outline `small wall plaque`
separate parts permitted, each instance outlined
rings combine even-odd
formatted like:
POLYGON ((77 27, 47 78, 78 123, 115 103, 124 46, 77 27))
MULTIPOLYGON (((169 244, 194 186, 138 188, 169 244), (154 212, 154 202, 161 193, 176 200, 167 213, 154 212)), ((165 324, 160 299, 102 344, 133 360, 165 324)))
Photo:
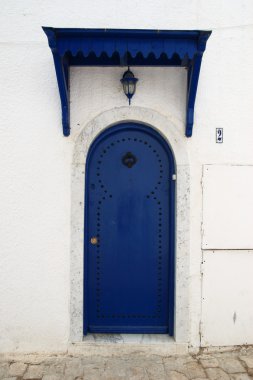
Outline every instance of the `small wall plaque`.
POLYGON ((216 143, 223 143, 223 128, 216 128, 216 143))

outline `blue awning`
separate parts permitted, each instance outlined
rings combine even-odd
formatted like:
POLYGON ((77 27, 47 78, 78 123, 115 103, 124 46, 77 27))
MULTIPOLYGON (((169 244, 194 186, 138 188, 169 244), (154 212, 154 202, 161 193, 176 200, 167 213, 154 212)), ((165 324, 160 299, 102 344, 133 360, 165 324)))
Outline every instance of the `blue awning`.
POLYGON ((111 29, 84 29, 60 28, 42 27, 46 34, 53 55, 61 101, 62 109, 62 114, 63 132, 66 137, 70 134, 69 117, 69 66, 169 66, 184 67, 188 69, 187 97, 186 136, 188 137, 192 135, 194 107, 202 56, 206 46, 206 42, 212 32, 208 31, 177 31, 155 30, 133 30, 111 29))

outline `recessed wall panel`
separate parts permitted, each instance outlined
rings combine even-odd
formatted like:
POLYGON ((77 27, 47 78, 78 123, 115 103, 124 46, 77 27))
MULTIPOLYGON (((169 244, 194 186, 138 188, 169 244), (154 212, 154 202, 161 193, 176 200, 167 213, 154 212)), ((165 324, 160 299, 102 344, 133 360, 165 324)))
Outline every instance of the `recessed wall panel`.
POLYGON ((203 178, 202 182, 203 188, 203 215, 202 238, 202 249, 253 249, 253 166, 227 165, 203 165, 203 178))

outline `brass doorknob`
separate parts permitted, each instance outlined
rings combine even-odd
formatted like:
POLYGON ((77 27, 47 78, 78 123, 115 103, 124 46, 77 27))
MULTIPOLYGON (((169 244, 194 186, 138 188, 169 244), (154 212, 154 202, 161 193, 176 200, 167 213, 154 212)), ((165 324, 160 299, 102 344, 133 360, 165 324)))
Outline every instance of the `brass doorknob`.
POLYGON ((96 236, 92 236, 94 237, 91 237, 90 241, 92 245, 94 245, 98 244, 98 238, 96 236))

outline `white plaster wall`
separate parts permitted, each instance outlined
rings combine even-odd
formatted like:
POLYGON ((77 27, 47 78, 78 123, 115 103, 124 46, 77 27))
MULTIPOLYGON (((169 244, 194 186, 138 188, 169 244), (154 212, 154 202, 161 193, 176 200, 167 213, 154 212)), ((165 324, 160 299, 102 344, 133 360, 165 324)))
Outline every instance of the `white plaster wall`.
MULTIPOLYGON (((122 92, 119 81, 124 70, 120 68, 90 69, 71 69, 71 120, 72 134, 68 139, 62 136, 59 99, 52 57, 40 25, 60 27, 187 29, 210 29, 214 31, 209 40, 203 61, 197 97, 193 137, 189 139, 184 137, 186 75, 184 69, 161 69, 137 68, 133 70, 139 79, 137 92, 133 100, 133 106, 151 108, 162 114, 176 125, 190 160, 191 178, 190 268, 190 345, 199 346, 199 329, 201 318, 201 276, 200 265, 202 257, 201 244, 202 200, 201 176, 203 164, 227 164, 252 165, 253 121, 252 93, 253 89, 252 69, 253 51, 253 4, 251 0, 232 1, 228 0, 186 0, 182 1, 162 0, 152 1, 142 0, 125 2, 117 0, 72 1, 26 0, 19 2, 12 0, 2 0, 0 18, 0 42, 1 46, 0 73, 0 126, 1 130, 0 153, 1 254, 0 259, 0 351, 65 350, 68 342, 70 317, 69 306, 70 282, 70 229, 71 167, 74 145, 81 128, 103 111, 126 105, 127 101, 122 92), (224 144, 215 144, 215 131, 217 127, 224 127, 224 144)), ((250 336, 251 326, 245 323, 244 330, 238 330, 238 340, 228 337, 218 344, 245 343, 245 334, 250 336)), ((244 282, 245 300, 252 300, 252 292, 244 282)), ((250 257, 244 254, 245 265, 250 265, 250 257)), ((225 295, 221 301, 226 305, 228 299, 225 295)), ((213 299, 208 291, 207 303, 213 299)))

